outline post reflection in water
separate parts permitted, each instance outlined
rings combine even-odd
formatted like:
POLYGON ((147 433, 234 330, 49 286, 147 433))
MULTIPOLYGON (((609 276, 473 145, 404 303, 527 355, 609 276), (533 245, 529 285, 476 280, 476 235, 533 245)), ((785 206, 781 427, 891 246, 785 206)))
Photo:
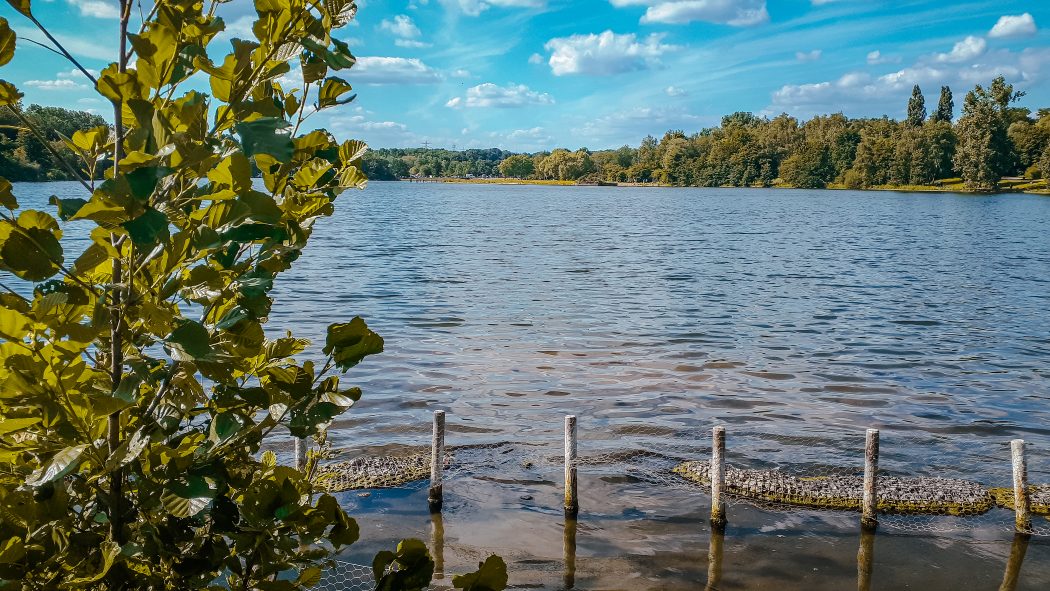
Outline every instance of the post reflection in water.
POLYGON ((708 572, 707 583, 705 587, 705 591, 715 591, 721 582, 724 539, 724 529, 716 527, 712 529, 709 542, 708 565, 708 572))
POLYGON ((576 552, 577 520, 572 518, 567 517, 564 522, 563 541, 564 567, 563 582, 564 590, 569 590, 574 589, 575 585, 576 563, 576 552))
POLYGON ((444 535, 443 518, 441 512, 431 512, 432 545, 431 552, 435 564, 434 573, 434 579, 439 580, 444 579, 444 558, 443 554, 444 544, 444 535))
POLYGON ((859 550, 857 555, 858 591, 870 591, 873 568, 874 545, 875 533, 873 529, 866 528, 862 528, 859 550))
POLYGON ((1026 534, 1016 533, 1013 539, 1011 551, 1002 583, 1000 587, 1000 591, 1015 591, 1018 585, 1020 572, 1028 547, 1030 536, 1026 534))

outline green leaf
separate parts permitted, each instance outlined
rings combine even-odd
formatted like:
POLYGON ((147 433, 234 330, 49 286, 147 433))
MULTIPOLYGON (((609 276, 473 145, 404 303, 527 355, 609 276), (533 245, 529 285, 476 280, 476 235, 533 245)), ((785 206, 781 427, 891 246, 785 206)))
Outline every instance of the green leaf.
POLYGON ((348 103, 354 100, 355 95, 345 99, 339 97, 352 90, 352 86, 343 79, 336 77, 328 77, 323 83, 319 91, 318 98, 318 107, 322 109, 329 107, 348 103))
POLYGON ((331 355, 339 368, 346 371, 358 364, 366 356, 383 352, 384 342, 380 336, 369 329, 363 319, 356 317, 350 323, 340 324, 329 325, 325 346, 322 352, 326 355, 331 355))
POLYGON ((176 517, 185 518, 192 517, 200 513, 208 505, 211 500, 209 497, 197 497, 185 498, 174 493, 169 490, 165 490, 161 495, 161 503, 167 511, 176 517))
POLYGON ((305 588, 312 588, 318 585, 321 579, 322 571, 318 566, 311 566, 300 572, 296 580, 296 584, 305 588))
POLYGON ((41 422, 41 417, 31 417, 29 418, 6 418, 0 421, 0 435, 4 435, 25 429, 41 422))
POLYGON ((373 573, 376 580, 376 591, 420 591, 426 588, 432 580, 435 563, 431 558, 426 546, 421 540, 409 539, 399 543, 396 554, 388 551, 378 553, 373 562, 373 573), (396 562, 397 568, 388 572, 388 568, 396 562))
POLYGON ((132 99, 138 99, 145 98, 143 91, 139 84, 135 70, 128 70, 120 72, 116 63, 112 63, 102 71, 97 80, 97 89, 99 93, 116 103, 126 102, 132 99))
POLYGON ((0 308, 0 335, 6 339, 12 341, 20 341, 29 333, 32 321, 20 312, 9 308, 0 308))
POLYGON ((83 274, 93 270, 103 263, 109 260, 109 253, 105 247, 93 242, 75 261, 73 267, 73 271, 78 274, 83 274))
POLYGON ((4 106, 17 105, 24 95, 12 84, 4 80, 0 80, 0 106, 4 106))
POLYGON ((14 224, 7 222, 0 224, 0 259, 9 270, 22 279, 38 282, 48 279, 58 272, 64 259, 59 239, 61 235, 56 221, 45 213, 33 210, 27 210, 22 213, 14 224))
POLYGON ((30 0, 7 0, 10 5, 17 11, 26 16, 31 16, 31 9, 30 0))
POLYGON ((290 125, 285 119, 269 117, 236 124, 237 133, 241 136, 244 153, 250 157, 256 154, 267 154, 282 162, 289 162, 294 152, 294 146, 289 131, 290 125))
POLYGON ((185 320, 165 339, 169 343, 178 345, 181 350, 194 359, 206 358, 212 351, 209 332, 204 326, 194 321, 185 320))
POLYGON ((53 456, 50 462, 33 472, 26 481, 26 486, 39 487, 64 477, 77 467, 84 452, 89 446, 87 443, 63 449, 53 456))
POLYGON ((121 224, 131 237, 132 241, 137 245, 151 246, 155 244, 162 238, 166 238, 169 233, 169 220, 164 214, 152 208, 148 208, 142 215, 130 221, 121 224))
POLYGON ((16 35, 9 26, 8 21, 4 18, 0 16, 0 67, 10 62, 14 55, 16 44, 16 35))
POLYGON ((223 160, 207 173, 208 178, 220 186, 229 188, 235 193, 242 193, 252 189, 251 171, 251 165, 247 157, 242 152, 236 152, 223 160))
POLYGON ((57 207, 59 218, 63 221, 68 221, 74 217, 88 202, 84 199, 76 198, 62 199, 54 195, 49 198, 49 203, 57 207))
POLYGON ((224 412, 217 415, 212 422, 210 432, 209 439, 217 443, 225 441, 234 435, 243 427, 244 423, 242 418, 236 414, 231 412, 224 412))
POLYGON ((18 202, 12 191, 13 188, 11 183, 7 179, 0 177, 0 205, 12 211, 18 208, 18 202))
POLYGON ((14 564, 21 561, 25 555, 24 541, 17 537, 13 537, 0 544, 0 564, 14 564))
POLYGON ((508 583, 507 567, 503 559, 496 555, 492 555, 479 565, 479 571, 463 575, 453 576, 452 580, 454 588, 466 591, 504 591, 508 583))
POLYGON ((76 578, 64 581, 62 587, 68 588, 85 586, 99 581, 106 577, 114 564, 116 559, 121 554, 121 547, 110 539, 102 542, 101 548, 102 556, 102 564, 98 571, 89 576, 76 578))

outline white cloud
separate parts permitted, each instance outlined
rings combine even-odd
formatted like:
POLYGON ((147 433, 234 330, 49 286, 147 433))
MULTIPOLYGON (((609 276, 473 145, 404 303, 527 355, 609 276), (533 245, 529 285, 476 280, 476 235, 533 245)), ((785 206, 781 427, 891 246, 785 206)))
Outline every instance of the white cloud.
MULTIPOLYGON (((77 68, 70 69, 72 70, 57 73, 57 78, 62 79, 79 80, 86 81, 87 77, 77 68)), ((85 68, 93 77, 97 78, 99 75, 99 71, 89 68, 85 68)))
POLYGON ((815 6, 825 5, 836 1, 838 0, 812 0, 812 4, 815 6))
POLYGON ((379 26, 380 30, 388 32, 398 37, 405 39, 413 39, 420 36, 421 32, 409 16, 405 15, 396 15, 392 20, 384 19, 379 26))
POLYGON ((112 19, 119 19, 118 3, 102 0, 68 0, 69 4, 78 9, 80 15, 97 18, 112 19))
POLYGON ((531 64, 536 65, 544 63, 544 58, 541 54, 537 53, 533 53, 530 57, 528 61, 531 64))
POLYGON ((538 8, 546 6, 546 0, 441 0, 442 4, 456 9, 469 16, 478 16, 483 12, 492 7, 538 8))
POLYGON ((667 96, 674 97, 679 97, 687 95, 687 91, 679 87, 673 86, 668 86, 664 91, 667 96))
POLYGON ((659 130, 682 129, 688 132, 717 123, 718 118, 705 118, 677 108, 647 107, 617 110, 607 115, 589 119, 581 126, 572 130, 573 136, 595 149, 626 144, 636 145, 638 139, 659 130))
POLYGON ((86 88, 86 85, 79 83, 67 78, 63 79, 62 78, 54 80, 28 80, 23 83, 24 86, 37 88, 43 90, 70 90, 86 88))
POLYGON ((937 54, 935 59, 939 62, 957 63, 971 60, 983 54, 987 48, 987 43, 984 38, 972 36, 969 36, 961 41, 957 42, 949 53, 945 53, 937 54))
POLYGON ((883 55, 880 51, 876 50, 867 54, 866 58, 867 64, 874 65, 890 63, 900 63, 901 59, 900 56, 883 55))
POLYGON ((811 62, 816 61, 821 59, 822 55, 822 50, 817 49, 807 52, 796 52, 796 57, 797 61, 804 62, 811 62))
POLYGON ((360 83, 382 85, 430 84, 439 82, 441 78, 440 74, 417 58, 389 57, 359 57, 355 66, 347 77, 354 83, 360 83))
POLYGON ((431 47, 432 44, 416 40, 406 39, 395 39, 395 45, 399 47, 410 48, 424 48, 431 47))
POLYGON ((527 86, 510 84, 504 88, 492 83, 484 83, 468 89, 464 97, 455 97, 447 102, 446 106, 452 108, 488 108, 492 107, 503 108, 515 108, 533 105, 549 105, 555 102, 549 94, 530 90, 527 86))
POLYGON ((452 77, 457 78, 470 78, 472 75, 470 71, 465 69, 455 69, 451 74, 452 77))
POLYGON ((600 34, 576 35, 568 37, 552 39, 545 44, 545 49, 551 52, 549 63, 553 74, 560 76, 569 74, 608 75, 655 67, 659 65, 659 57, 666 53, 681 49, 677 46, 662 43, 663 34, 653 34, 644 39, 640 39, 634 34, 616 34, 608 30, 600 34))
POLYGON ((765 0, 609 0, 615 7, 646 6, 646 11, 641 19, 641 23, 656 23, 679 24, 701 21, 738 26, 750 26, 765 23, 769 18, 765 0))
POLYGON ((1035 35, 1037 31, 1036 23, 1032 15, 1026 12, 1020 15, 1013 16, 1007 15, 1001 17, 989 32, 989 37, 998 38, 1026 37, 1035 35))

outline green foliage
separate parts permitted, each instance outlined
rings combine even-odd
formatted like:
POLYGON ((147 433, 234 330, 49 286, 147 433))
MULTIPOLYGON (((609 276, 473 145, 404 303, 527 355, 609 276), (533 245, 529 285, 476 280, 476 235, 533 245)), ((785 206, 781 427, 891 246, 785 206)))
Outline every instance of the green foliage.
MULTIPOLYGON (((319 219, 331 214, 339 193, 364 186, 360 142, 340 142, 323 130, 300 132, 311 95, 319 110, 346 102, 349 85, 327 73, 353 66, 354 56, 330 34, 354 13, 353 1, 258 0, 254 40, 234 40, 229 55, 214 63, 206 50, 225 25, 200 0, 160 0, 138 33, 129 35, 130 51, 100 74, 97 91, 114 104, 115 126, 58 109, 17 106, 17 89, 4 82, 1 100, 21 127, 33 127, 31 136, 4 131, 5 148, 14 142, 31 163, 51 157, 86 187, 82 198, 52 199, 58 219, 42 211, 20 210, 9 180, 0 179, 0 204, 12 212, 0 220, 0 268, 26 284, 0 297, 0 587, 24 589, 302 589, 316 584, 324 558, 358 539, 358 527, 331 495, 317 494, 311 482, 316 457, 304 472, 278 465, 272 452, 259 456, 261 442, 274 431, 320 437, 331 420, 351 406, 361 391, 340 385, 340 374, 382 349, 382 340, 359 319, 330 327, 323 367, 299 358, 308 342, 294 337, 266 338, 263 328, 273 304, 270 293, 277 278, 295 262, 319 219), (68 252, 61 242, 63 225, 72 219, 92 224, 90 244, 81 252, 68 252), (276 79, 289 70, 289 61, 298 61, 312 77, 301 89, 284 89, 276 79), (180 84, 198 73, 209 78, 212 96, 180 90, 180 84), (262 187, 251 182, 252 166, 262 173, 262 187)), ((16 42, 5 20, 0 23, 0 63, 9 62, 16 42)), ((30 3, 10 1, 19 12, 30 14, 30 3)))
POLYGON ((981 190, 993 190, 997 188, 1000 179, 1011 170, 1014 157, 1008 134, 1008 106, 1021 96, 999 76, 987 90, 979 85, 966 95, 962 116, 956 126, 958 145, 954 160, 955 167, 968 188, 981 190))
POLYGON ((512 155, 502 161, 499 165, 499 171, 501 175, 505 177, 523 179, 528 178, 534 173, 535 167, 533 159, 526 155, 512 155))
POLYGON ((935 122, 950 123, 954 117, 954 105, 953 94, 949 86, 942 86, 938 103, 937 109, 930 118, 935 122))
POLYGON ((501 591, 506 588, 508 581, 507 568, 505 563, 500 557, 493 555, 480 564, 477 572, 459 576, 454 576, 452 580, 454 588, 466 591, 501 591))
POLYGON ((919 86, 915 85, 908 103, 907 112, 907 117, 906 121, 911 127, 920 127, 926 119, 927 112, 925 106, 925 99, 919 86))
POLYGON ((1042 179, 1048 183, 1048 188, 1050 188, 1050 147, 1046 148, 1039 162, 1039 167, 1042 179))

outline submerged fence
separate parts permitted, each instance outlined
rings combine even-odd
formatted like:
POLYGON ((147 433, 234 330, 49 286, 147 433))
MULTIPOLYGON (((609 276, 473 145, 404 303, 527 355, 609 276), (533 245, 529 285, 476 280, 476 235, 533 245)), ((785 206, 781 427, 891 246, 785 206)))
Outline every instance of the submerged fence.
MULTIPOLYGON (((525 468, 563 469, 563 503, 566 519, 566 547, 572 530, 572 562, 575 557, 575 520, 582 507, 586 512, 586 499, 580 498, 577 482, 581 471, 611 471, 652 486, 682 488, 702 494, 709 499, 712 530, 708 587, 719 580, 722 536, 726 522, 733 519, 733 507, 747 505, 769 511, 831 511, 856 513, 863 531, 857 572, 863 576, 865 547, 870 548, 875 527, 915 532, 943 532, 988 529, 1017 532, 1003 589, 1018 572, 1029 536, 1050 536, 1050 484, 1029 483, 1029 461, 1033 453, 1021 439, 1005 442, 954 442, 952 457, 968 466, 933 465, 924 470, 933 474, 909 475, 910 462, 902 447, 913 453, 915 442, 906 436, 883 440, 879 430, 871 429, 862 434, 839 436, 838 450, 855 450, 832 458, 820 450, 830 439, 750 431, 723 425, 697 431, 638 424, 610 425, 589 432, 574 416, 564 417, 564 453, 556 454, 544 443, 501 441, 462 445, 446 445, 446 414, 439 410, 433 417, 430 446, 413 446, 382 455, 366 453, 347 461, 323 464, 317 483, 331 492, 392 487, 427 488, 430 511, 440 513, 445 483, 464 475, 499 474, 513 466, 525 468), (983 474, 975 479, 952 477, 966 474, 983 474)), ((342 563, 327 574, 318 589, 371 589, 370 568, 342 563)), ((1041 468, 1049 463, 1043 449, 1035 455, 1041 468)), ((305 457, 305 445, 297 441, 296 461, 305 457)))

